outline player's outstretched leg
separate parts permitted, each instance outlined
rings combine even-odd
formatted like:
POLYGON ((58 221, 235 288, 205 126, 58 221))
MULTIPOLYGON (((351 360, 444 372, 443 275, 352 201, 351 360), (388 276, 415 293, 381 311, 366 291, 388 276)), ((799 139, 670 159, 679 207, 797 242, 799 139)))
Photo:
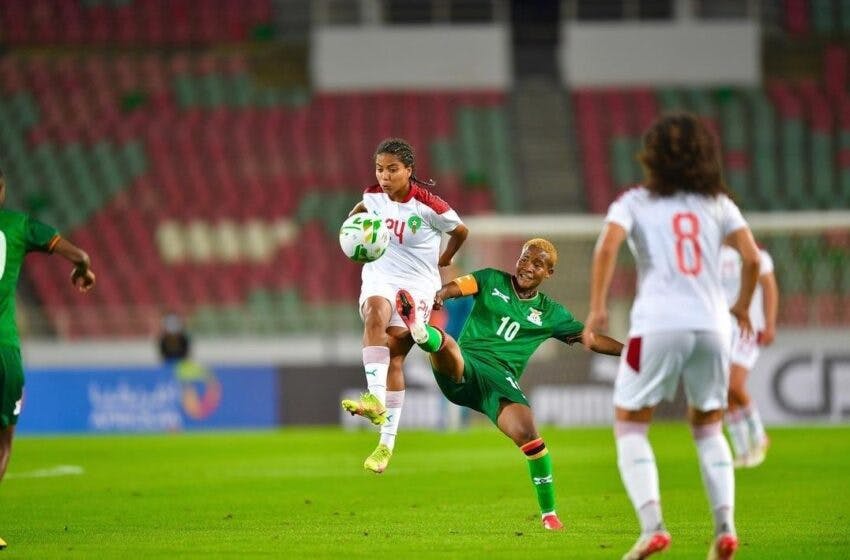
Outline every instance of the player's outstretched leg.
POLYGON ((552 463, 543 439, 539 437, 519 447, 526 457, 528 464, 530 477, 536 493, 541 513, 543 527, 548 530, 561 530, 565 527, 558 517, 555 510, 555 496, 552 463))
POLYGON ((402 289, 397 292, 396 301, 396 308, 399 315, 409 330, 414 342, 418 345, 425 351, 430 353, 437 352, 443 344, 443 336, 441 331, 427 324, 417 316, 415 306, 415 301, 409 292, 402 289))
POLYGON ((387 422, 387 409, 376 396, 370 393, 366 393, 361 395, 359 400, 344 399, 341 403, 342 407, 347 411, 353 415, 358 415, 368 419, 374 425, 381 426, 387 422))

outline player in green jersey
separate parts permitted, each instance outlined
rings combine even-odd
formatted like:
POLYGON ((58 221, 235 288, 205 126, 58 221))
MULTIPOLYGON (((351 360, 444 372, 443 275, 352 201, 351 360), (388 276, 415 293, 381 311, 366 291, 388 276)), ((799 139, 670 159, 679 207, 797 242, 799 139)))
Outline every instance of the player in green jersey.
MULTIPOLYGON (((95 276, 90 267, 90 259, 85 252, 60 236, 55 229, 36 220, 23 213, 2 209, 6 196, 5 178, 0 170, 0 481, 4 476, 10 457, 15 426, 20 414, 24 380, 19 337, 15 316, 15 290, 25 255, 34 251, 59 254, 74 264, 70 282, 82 292, 88 291, 95 284, 95 276)), ((0 550, 7 544, 0 538, 0 550)))
MULTIPOLYGON (((403 290, 398 292, 396 305, 415 342, 430 355, 432 369, 440 389, 451 402, 482 412, 521 449, 527 458, 532 483, 536 491, 544 528, 558 530, 564 528, 556 513, 551 457, 536 427, 530 406, 519 384, 528 360, 540 344, 551 337, 569 344, 580 342, 584 325, 560 304, 538 291, 539 285, 553 274, 557 259, 557 250, 548 240, 536 238, 524 243, 514 274, 492 269, 479 270, 445 284, 436 294, 435 307, 439 308, 444 300, 470 295, 474 298, 473 307, 457 342, 435 327, 428 325, 418 316, 409 294, 403 290)), ((624 345, 608 336, 597 335, 593 350, 602 354, 619 355, 624 345)))

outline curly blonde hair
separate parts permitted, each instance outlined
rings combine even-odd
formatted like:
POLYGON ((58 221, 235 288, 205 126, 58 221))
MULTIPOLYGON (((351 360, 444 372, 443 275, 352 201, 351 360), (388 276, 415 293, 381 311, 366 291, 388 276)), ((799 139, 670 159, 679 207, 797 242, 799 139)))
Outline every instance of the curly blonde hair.
POLYGON ((525 242, 522 248, 522 252, 524 252, 531 247, 535 247, 549 254, 550 255, 552 268, 556 265, 558 260, 558 253, 556 248, 549 240, 542 238, 534 238, 525 242))

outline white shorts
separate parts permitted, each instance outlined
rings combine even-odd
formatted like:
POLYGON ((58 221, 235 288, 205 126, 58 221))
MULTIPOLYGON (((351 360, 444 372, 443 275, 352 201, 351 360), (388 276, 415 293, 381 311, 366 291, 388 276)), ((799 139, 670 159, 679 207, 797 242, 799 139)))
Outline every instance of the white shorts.
POLYGON ((401 285, 391 282, 366 282, 362 284, 359 300, 359 310, 361 319, 363 319, 363 306, 367 298, 374 296, 379 296, 389 301, 392 311, 388 326, 395 326, 406 328, 406 326, 396 311, 396 294, 400 289, 404 289, 408 291, 416 302, 416 313, 427 322, 430 316, 434 301, 436 290, 423 290, 401 285))
POLYGON ((741 366, 747 370, 751 370, 755 364, 759 356, 760 352, 757 336, 743 337, 737 323, 733 323, 732 342, 730 360, 731 364, 741 366))
POLYGON ((686 397, 689 405, 701 411, 707 411, 725 408, 727 402, 729 349, 728 338, 716 332, 706 331, 676 331, 672 332, 652 333, 630 338, 621 358, 614 390, 614 406, 628 410, 636 410, 657 405, 664 398, 671 401, 674 397, 681 376, 683 380, 686 397))

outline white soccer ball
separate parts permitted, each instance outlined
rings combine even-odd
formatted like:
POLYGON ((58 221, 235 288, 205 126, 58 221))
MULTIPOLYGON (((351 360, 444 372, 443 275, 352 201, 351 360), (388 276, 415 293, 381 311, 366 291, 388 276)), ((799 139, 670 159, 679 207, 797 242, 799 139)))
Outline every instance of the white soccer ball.
POLYGON ((383 220, 380 216, 363 212, 355 214, 347 218, 341 226, 339 234, 339 243, 345 255, 353 261, 360 263, 366 263, 375 261, 385 253, 390 241, 390 233, 383 220))

